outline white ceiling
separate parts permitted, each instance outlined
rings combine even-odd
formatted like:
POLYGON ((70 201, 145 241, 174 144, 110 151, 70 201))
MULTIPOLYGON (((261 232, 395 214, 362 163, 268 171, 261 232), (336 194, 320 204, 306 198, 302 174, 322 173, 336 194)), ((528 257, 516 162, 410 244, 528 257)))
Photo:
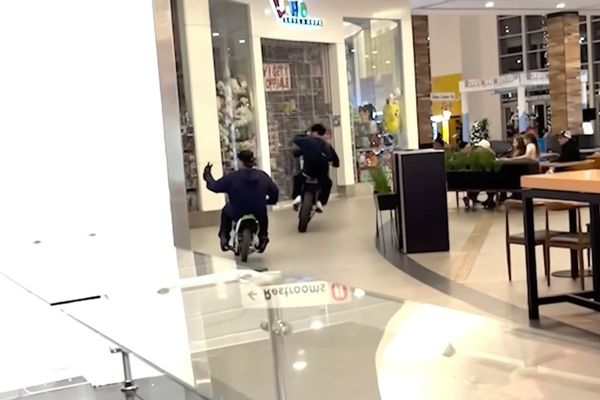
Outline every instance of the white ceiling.
POLYGON ((600 0, 493 0, 494 4, 494 8, 486 8, 485 5, 489 0, 411 0, 411 4, 414 11, 419 13, 460 12, 475 12, 480 13, 483 11, 498 14, 535 14, 565 11, 572 11, 577 10, 584 14, 600 14, 600 0), (566 7, 561 9, 556 8, 557 3, 565 3, 566 7))

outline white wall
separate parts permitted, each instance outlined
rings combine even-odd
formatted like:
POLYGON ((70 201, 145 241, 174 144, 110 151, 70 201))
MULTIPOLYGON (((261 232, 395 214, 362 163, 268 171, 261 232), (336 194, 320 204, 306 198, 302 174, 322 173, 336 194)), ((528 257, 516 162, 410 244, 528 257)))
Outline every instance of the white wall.
POLYGON ((461 37, 460 15, 442 15, 437 14, 428 16, 429 22, 430 51, 431 75, 433 77, 462 73, 462 59, 461 54, 462 50, 461 37))
MULTIPOLYGON (((499 75, 498 51, 498 42, 496 16, 491 14, 481 15, 435 14, 429 16, 431 63, 431 69, 432 77, 461 73, 463 80, 470 79, 486 79, 495 77, 499 75)), ((470 119, 471 123, 477 119, 488 118, 490 125, 490 134, 493 139, 501 139, 503 127, 501 117, 500 96, 490 93, 470 94, 468 99, 470 119)))
MULTIPOLYGON (((498 41, 496 15, 471 15, 461 16, 461 32, 463 79, 486 79, 495 77, 500 75, 498 56, 498 41)), ((489 120, 490 138, 498 140, 502 139, 504 125, 501 121, 501 101, 499 95, 492 93, 474 93, 469 95, 469 113, 471 122, 485 118, 489 120)))

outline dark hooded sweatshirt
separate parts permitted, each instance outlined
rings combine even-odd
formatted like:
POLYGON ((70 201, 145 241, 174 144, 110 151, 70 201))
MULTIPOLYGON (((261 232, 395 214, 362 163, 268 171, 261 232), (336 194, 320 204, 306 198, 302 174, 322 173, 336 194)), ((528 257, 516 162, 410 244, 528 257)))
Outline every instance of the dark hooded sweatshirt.
POLYGON ((232 172, 215 181, 213 177, 209 174, 206 178, 208 189, 216 193, 226 193, 229 199, 228 210, 231 218, 238 219, 245 215, 251 214, 258 215, 266 214, 267 210, 267 204, 276 204, 278 200, 279 190, 271 178, 264 172, 258 169, 252 169, 248 168, 232 172))

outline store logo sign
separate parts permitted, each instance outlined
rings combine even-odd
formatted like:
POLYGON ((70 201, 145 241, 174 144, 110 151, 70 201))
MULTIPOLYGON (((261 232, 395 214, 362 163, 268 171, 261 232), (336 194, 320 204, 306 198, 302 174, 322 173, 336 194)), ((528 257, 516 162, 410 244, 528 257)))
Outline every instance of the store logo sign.
POLYGON ((308 7, 305 0, 270 0, 275 16, 278 20, 280 22, 284 24, 305 27, 323 27, 323 20, 309 15, 308 7))

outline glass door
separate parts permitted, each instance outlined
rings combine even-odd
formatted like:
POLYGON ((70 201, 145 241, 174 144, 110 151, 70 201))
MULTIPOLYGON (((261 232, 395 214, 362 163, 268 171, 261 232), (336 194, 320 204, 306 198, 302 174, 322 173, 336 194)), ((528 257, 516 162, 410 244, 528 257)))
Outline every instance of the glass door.
POLYGON ((279 187, 281 200, 291 200, 293 177, 299 168, 298 160, 293 157, 293 140, 294 136, 305 131, 314 123, 321 123, 331 129, 332 115, 328 44, 262 39, 263 66, 266 100, 272 177, 279 187))

